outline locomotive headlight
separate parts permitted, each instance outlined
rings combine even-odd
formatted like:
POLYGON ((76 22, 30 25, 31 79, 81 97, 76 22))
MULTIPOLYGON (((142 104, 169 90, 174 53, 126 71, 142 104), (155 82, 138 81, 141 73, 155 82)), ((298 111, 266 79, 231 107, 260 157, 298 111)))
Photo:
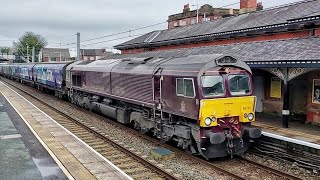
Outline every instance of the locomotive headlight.
POLYGON ((208 117, 207 117, 204 122, 206 126, 210 126, 212 122, 212 119, 208 117))
POLYGON ((215 123, 216 119, 213 115, 212 120, 213 123, 214 121, 215 123))
POLYGON ((251 122, 254 118, 254 117, 253 113, 249 113, 251 114, 248 114, 248 118, 251 122))

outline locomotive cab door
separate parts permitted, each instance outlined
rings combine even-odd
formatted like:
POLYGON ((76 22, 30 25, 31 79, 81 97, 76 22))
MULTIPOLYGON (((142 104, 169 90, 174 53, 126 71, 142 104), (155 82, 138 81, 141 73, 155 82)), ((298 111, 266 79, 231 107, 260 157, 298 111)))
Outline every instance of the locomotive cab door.
POLYGON ((156 109, 161 110, 162 108, 162 81, 163 77, 161 75, 161 68, 157 69, 153 76, 153 100, 155 104, 156 109))

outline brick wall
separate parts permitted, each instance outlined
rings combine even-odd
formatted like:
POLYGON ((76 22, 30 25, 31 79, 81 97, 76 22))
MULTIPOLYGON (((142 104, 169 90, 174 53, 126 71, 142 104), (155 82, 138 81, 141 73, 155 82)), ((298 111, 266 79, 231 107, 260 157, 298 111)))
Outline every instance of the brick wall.
POLYGON ((256 7, 257 3, 257 0, 240 0, 240 9, 248 8, 252 8, 256 7))
POLYGON ((315 29, 315 36, 320 36, 320 27, 319 29, 315 29))
POLYGON ((135 49, 121 50, 121 53, 124 54, 133 54, 140 53, 146 51, 146 49, 142 48, 138 48, 140 49, 135 49))

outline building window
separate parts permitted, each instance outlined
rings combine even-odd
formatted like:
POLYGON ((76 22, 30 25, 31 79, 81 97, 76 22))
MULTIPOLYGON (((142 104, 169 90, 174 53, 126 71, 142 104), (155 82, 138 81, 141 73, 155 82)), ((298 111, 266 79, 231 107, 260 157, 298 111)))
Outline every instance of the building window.
POLYGON ((186 20, 180 20, 180 26, 186 26, 186 20))
POLYGON ((195 18, 191 18, 191 24, 195 24, 196 23, 196 19, 195 18))
POLYGON ((174 27, 178 26, 178 25, 177 21, 174 21, 173 24, 174 27))
POLYGON ((312 95, 312 103, 315 103, 320 104, 320 79, 313 79, 312 95))
POLYGON ((195 92, 194 83, 192 78, 177 78, 176 81, 176 93, 178 96, 191 97, 191 98, 195 97, 195 92))

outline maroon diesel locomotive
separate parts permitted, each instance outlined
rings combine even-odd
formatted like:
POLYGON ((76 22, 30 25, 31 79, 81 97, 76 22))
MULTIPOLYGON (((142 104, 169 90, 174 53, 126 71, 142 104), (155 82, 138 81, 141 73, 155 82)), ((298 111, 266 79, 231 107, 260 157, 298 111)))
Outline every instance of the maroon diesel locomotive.
POLYGON ((255 98, 252 87, 251 70, 245 63, 230 56, 225 56, 218 54, 211 54, 207 55, 195 55, 183 57, 159 58, 148 57, 142 58, 113 59, 93 61, 78 61, 66 66, 66 84, 69 100, 74 103, 113 118, 124 124, 129 124, 140 131, 145 132, 151 132, 157 137, 163 140, 176 142, 177 146, 203 156, 207 159, 242 153, 249 147, 251 139, 260 137, 262 131, 251 127, 251 122, 255 120, 255 98))

